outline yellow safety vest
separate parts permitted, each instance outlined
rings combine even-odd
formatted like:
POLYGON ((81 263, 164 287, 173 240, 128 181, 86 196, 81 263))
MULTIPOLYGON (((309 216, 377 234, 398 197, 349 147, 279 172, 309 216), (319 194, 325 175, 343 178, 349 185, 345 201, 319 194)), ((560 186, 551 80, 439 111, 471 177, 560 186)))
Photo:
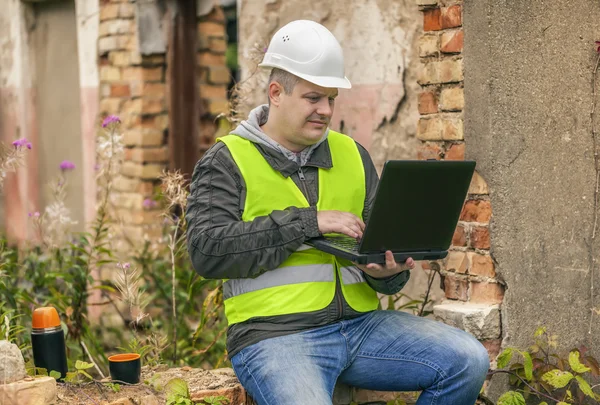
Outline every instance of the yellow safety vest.
MULTIPOLYGON (((348 261, 303 245, 277 268, 268 270, 256 278, 229 279, 224 282, 223 289, 226 318, 230 325, 256 317, 273 316, 316 311, 328 307, 335 295, 337 273, 340 277, 343 295, 350 307, 359 312, 367 312, 377 309, 379 302, 376 292, 367 284, 362 272, 348 261)), ((300 208, 309 207, 309 203, 292 179, 284 177, 278 170, 274 170, 250 141, 235 135, 228 135, 217 140, 226 144, 245 181, 246 195, 242 221, 251 221, 256 217, 269 215, 273 210, 283 210, 292 206, 300 208)), ((362 218, 366 190, 364 169, 361 157, 355 142, 350 137, 330 130, 328 138, 333 164, 331 169, 318 169, 319 183, 318 210, 336 210, 350 212, 362 218)))

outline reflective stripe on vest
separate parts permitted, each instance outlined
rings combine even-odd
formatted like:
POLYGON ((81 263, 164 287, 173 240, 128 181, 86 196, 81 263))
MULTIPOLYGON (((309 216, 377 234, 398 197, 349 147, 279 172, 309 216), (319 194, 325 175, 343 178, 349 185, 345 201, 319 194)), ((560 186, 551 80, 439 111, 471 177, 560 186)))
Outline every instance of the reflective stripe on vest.
MULTIPOLYGON (((336 272, 342 282, 342 292, 349 305, 358 312, 365 312, 376 309, 379 303, 377 295, 366 282, 361 271, 349 262, 339 260, 327 253, 302 245, 276 269, 269 269, 256 278, 232 279, 225 281, 223 288, 226 316, 230 325, 260 316, 271 316, 316 311, 324 308, 331 303, 335 294, 336 272)), ((242 221, 250 221, 257 217, 268 215, 275 210, 283 210, 290 207, 309 207, 309 203, 291 178, 285 177, 278 171, 273 169, 251 142, 235 135, 229 135, 217 140, 226 144, 245 181, 246 195, 242 221)), ((364 168, 358 148, 351 138, 333 131, 329 131, 328 139, 333 165, 330 169, 318 169, 319 187, 318 210, 336 210, 350 212, 362 217, 366 189, 364 168)), ((282 241, 272 241, 276 244, 282 241)))

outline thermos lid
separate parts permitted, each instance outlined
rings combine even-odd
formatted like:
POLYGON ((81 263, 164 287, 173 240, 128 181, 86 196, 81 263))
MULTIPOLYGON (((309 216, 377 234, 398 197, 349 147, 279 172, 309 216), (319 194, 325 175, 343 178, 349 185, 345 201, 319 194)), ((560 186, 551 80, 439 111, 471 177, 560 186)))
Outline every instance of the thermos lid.
POLYGON ((33 313, 32 322, 32 328, 37 329, 42 329, 55 327, 60 326, 60 319, 58 313, 54 307, 41 307, 35 309, 33 313))

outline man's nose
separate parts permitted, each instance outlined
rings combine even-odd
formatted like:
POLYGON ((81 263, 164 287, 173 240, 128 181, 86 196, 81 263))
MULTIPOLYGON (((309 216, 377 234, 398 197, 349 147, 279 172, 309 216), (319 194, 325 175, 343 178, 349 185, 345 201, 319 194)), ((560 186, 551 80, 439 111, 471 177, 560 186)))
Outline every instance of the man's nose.
POLYGON ((329 118, 332 116, 333 112, 333 106, 330 102, 329 98, 324 97, 324 98, 319 101, 316 112, 319 116, 329 118))

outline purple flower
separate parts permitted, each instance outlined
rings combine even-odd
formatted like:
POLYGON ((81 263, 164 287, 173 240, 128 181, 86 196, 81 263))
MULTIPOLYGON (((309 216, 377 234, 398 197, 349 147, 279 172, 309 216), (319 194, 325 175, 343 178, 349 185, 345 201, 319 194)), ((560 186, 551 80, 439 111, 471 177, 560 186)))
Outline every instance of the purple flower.
POLYGON ((148 198, 143 201, 143 207, 148 209, 153 208, 157 206, 157 202, 151 199, 148 198))
POLYGON ((96 171, 100 170, 101 166, 99 163, 96 163, 94 166, 94 171, 96 171))
POLYGON ((124 263, 122 263, 122 268, 125 269, 129 269, 130 267, 130 263, 126 262, 124 263))
POLYGON ((40 215, 40 213, 36 211, 37 212, 31 213, 32 212, 28 213, 29 218, 30 217, 33 217, 38 218, 40 215))
POLYGON ((17 149, 24 146, 30 149, 32 148, 32 144, 25 138, 22 138, 12 142, 12 145, 17 149))
POLYGON ((66 160, 65 160, 59 164, 61 165, 59 166, 62 171, 72 170, 75 169, 75 164, 70 161, 66 160))
POLYGON ((114 115, 109 115, 103 120, 102 127, 104 128, 111 124, 112 123, 121 123, 120 119, 118 116, 114 115))

